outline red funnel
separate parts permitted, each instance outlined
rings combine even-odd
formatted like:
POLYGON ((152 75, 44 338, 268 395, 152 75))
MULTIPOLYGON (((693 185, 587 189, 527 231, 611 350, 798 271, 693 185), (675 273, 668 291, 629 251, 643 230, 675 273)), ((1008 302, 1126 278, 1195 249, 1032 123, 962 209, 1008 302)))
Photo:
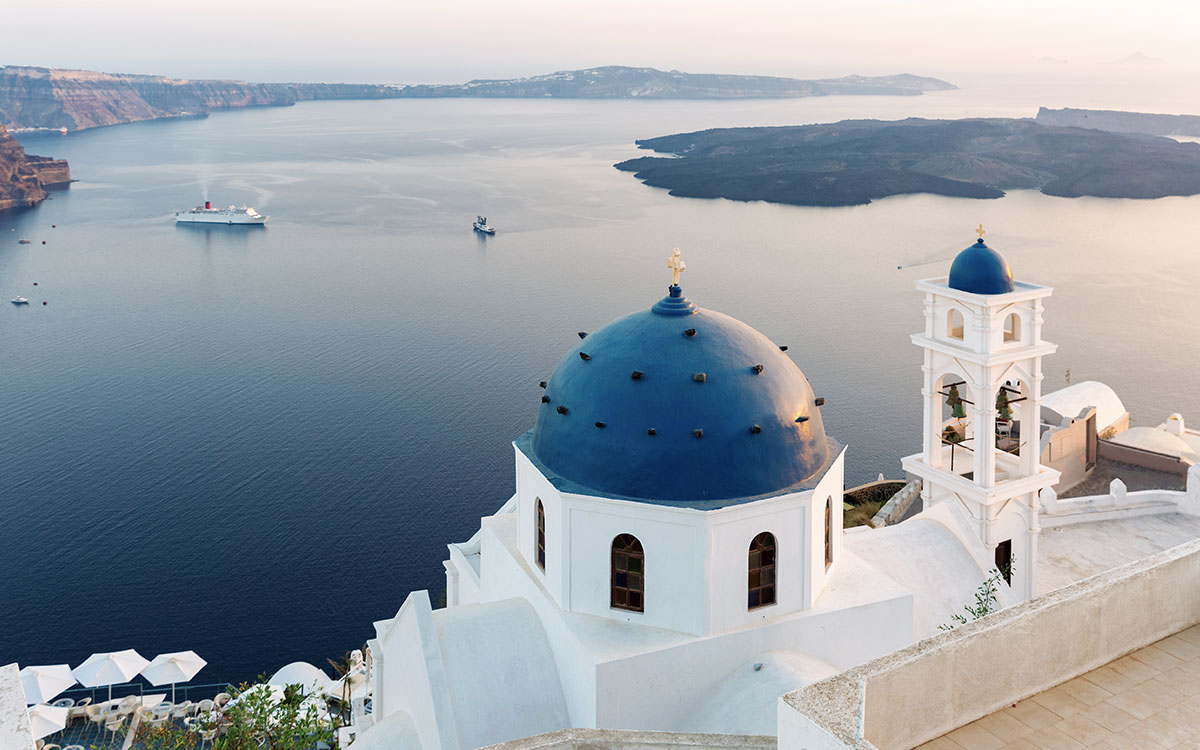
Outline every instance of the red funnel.
POLYGON ((211 202, 209 201, 205 201, 205 208, 206 210, 211 209, 211 202))

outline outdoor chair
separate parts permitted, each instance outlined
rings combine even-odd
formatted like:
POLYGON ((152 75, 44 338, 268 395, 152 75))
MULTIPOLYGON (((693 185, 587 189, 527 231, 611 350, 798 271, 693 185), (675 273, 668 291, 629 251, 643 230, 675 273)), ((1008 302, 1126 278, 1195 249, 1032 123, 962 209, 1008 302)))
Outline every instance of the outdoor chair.
POLYGON ((145 722, 152 727, 159 727, 171 719, 169 713, 155 713, 145 722))
POLYGON ((212 711, 215 706, 214 700, 209 699, 205 699, 200 701, 196 704, 198 713, 206 713, 212 711))
POLYGON ((75 706, 77 708, 81 707, 85 707, 91 704, 93 700, 92 697, 85 697, 76 701, 75 706))
POLYGON ((224 707, 231 699, 231 695, 223 692, 214 697, 214 701, 215 705, 219 707, 224 707))
POLYGON ((130 695, 124 697, 119 701, 118 706, 122 708, 130 708, 134 707, 140 703, 140 699, 138 696, 130 695))
POLYGON ((60 746, 56 744, 45 744, 40 747, 40 750, 61 750, 60 746))
POLYGON ((191 701, 186 701, 177 704, 176 703, 170 712, 171 718, 182 719, 187 715, 191 706, 193 705, 191 701))
POLYGON ((100 713, 100 705, 91 705, 87 707, 86 714, 88 720, 95 726, 97 734, 99 734, 103 725, 108 721, 108 717, 100 713))
POLYGON ((121 730, 124 725, 125 719, 125 715, 120 715, 105 723, 104 727, 106 734, 111 733, 115 736, 116 733, 121 730))

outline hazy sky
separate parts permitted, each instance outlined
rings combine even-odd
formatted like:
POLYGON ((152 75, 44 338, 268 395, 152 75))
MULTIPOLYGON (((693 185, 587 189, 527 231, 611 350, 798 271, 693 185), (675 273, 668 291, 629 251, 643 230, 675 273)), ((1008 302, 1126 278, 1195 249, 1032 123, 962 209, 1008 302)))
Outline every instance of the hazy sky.
POLYGON ((6 3, 2 63, 258 80, 455 82, 474 77, 505 77, 606 64, 644 65, 701 72, 738 72, 804 76, 908 71, 952 78, 955 72, 1034 65, 1041 57, 1064 58, 1072 67, 1110 65, 1137 52, 1161 60, 1157 65, 1200 73, 1200 4, 1174 0, 876 0, 811 3, 776 0, 518 0, 511 2, 472 0, 325 0, 319 3, 276 0, 198 0, 188 3, 147 0, 56 0, 52 2, 6 3))

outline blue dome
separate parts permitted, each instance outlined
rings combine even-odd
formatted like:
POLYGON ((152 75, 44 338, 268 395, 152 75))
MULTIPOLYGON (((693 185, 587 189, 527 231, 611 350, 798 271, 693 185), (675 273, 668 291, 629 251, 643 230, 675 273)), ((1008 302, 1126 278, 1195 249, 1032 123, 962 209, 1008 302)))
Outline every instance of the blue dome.
POLYGON ((1008 293, 1014 290, 1012 270, 1004 256, 987 246, 982 239, 960 252, 953 262, 950 271, 948 284, 950 288, 976 294, 987 295, 1008 293))
POLYGON ((536 423, 524 450, 561 486, 572 491, 668 504, 692 505, 772 494, 801 488, 818 475, 833 455, 812 390, 803 373, 780 348, 750 326, 728 316, 696 307, 673 285, 670 295, 648 310, 626 316, 589 335, 562 361, 548 381, 536 423))

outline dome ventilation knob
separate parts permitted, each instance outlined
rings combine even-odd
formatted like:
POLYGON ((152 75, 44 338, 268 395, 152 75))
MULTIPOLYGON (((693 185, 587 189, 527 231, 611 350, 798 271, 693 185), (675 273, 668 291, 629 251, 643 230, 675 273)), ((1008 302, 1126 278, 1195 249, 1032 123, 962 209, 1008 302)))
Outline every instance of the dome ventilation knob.
POLYGON ((543 395, 541 398, 541 402, 544 403, 549 403, 550 401, 549 397, 547 395, 543 395))
POLYGON ((693 374, 693 380, 696 382, 702 383, 706 382, 706 373, 701 372, 693 374))
POLYGON ((785 345, 778 346, 780 351, 784 352, 788 351, 789 346, 785 345))
POLYGON ((810 417, 805 415, 801 415, 795 419, 795 423, 801 424, 809 421, 810 417))
POLYGON ((819 407, 825 404, 825 397, 819 397, 814 400, 814 405, 819 407))
POLYGON ((751 434, 760 434, 762 431, 761 425, 755 424, 750 429, 751 434))
POLYGON ((756 364, 751 368, 755 374, 761 374, 765 367, 761 364, 756 364))
POLYGON ((597 421, 594 423, 596 428, 604 428, 606 425, 606 423, 602 421, 597 421))
POLYGON ((581 331, 580 331, 576 333, 578 335, 580 339, 584 339, 588 335, 587 332, 581 331))
POLYGON ((696 328, 691 328, 684 331, 685 336, 690 337, 694 337, 696 334, 696 328))
POLYGON ((638 380, 642 379, 643 373, 642 371, 634 370, 631 374, 631 380, 638 380))
POLYGON ((692 433, 694 437, 698 439, 702 437, 703 435, 703 430, 701 429, 695 429, 692 433))
POLYGON ((646 433, 650 436, 654 436, 658 433, 657 432, 655 428, 649 428, 646 433))
POLYGON ((557 407, 557 412, 562 415, 566 415, 568 412, 567 406, 561 405, 557 407))
POLYGON ((579 352, 579 357, 584 361, 589 361, 591 358, 591 356, 584 352, 579 352))

